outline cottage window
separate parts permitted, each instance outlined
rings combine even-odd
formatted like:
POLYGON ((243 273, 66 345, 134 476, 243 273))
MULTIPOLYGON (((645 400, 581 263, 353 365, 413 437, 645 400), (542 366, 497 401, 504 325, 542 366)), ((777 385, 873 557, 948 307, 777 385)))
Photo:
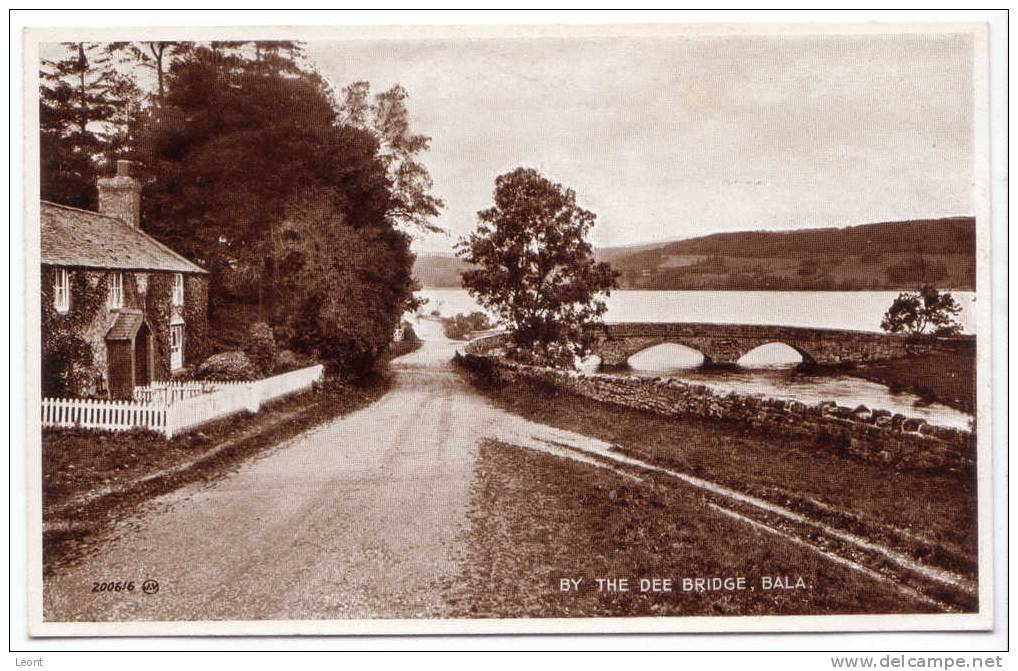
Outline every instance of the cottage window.
POLYGON ((172 300, 173 305, 178 306, 182 306, 184 303, 184 278, 182 273, 176 273, 174 276, 174 282, 172 300))
POLYGON ((183 352, 184 324, 174 324, 170 326, 170 344, 171 370, 177 370, 183 367, 183 352))
POLYGON ((69 273, 66 269, 61 268, 57 268, 55 273, 54 286, 54 307, 58 312, 65 313, 69 311, 70 305, 70 296, 69 273))
POLYGON ((113 272, 110 277, 110 282, 108 298, 108 307, 111 309, 118 309, 123 307, 123 273, 119 272, 113 272))

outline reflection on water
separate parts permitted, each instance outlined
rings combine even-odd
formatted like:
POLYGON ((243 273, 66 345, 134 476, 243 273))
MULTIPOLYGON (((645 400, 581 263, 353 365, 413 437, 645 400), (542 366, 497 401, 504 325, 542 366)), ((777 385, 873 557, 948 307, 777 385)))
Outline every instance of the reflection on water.
MULTIPOLYGON (((799 369, 800 356, 788 346, 762 346, 741 359, 739 368, 730 369, 699 369, 703 356, 691 349, 677 345, 659 345, 630 358, 630 374, 647 377, 672 377, 709 387, 721 392, 736 392, 744 394, 761 394, 768 397, 795 400, 811 405, 832 401, 851 408, 861 405, 923 419, 932 424, 965 429, 970 428, 970 416, 951 407, 936 403, 927 403, 914 394, 893 391, 884 385, 834 371, 819 372, 799 369)), ((588 362, 586 369, 590 371, 595 362, 588 362)))

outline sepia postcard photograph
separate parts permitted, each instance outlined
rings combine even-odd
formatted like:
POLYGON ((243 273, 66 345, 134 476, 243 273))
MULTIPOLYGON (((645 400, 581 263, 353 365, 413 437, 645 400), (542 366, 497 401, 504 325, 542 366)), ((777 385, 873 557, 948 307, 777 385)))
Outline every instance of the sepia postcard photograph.
POLYGON ((727 24, 26 29, 24 40, 24 252, 29 631, 34 636, 895 631, 983 631, 993 626, 990 241, 987 25, 979 23, 727 24))

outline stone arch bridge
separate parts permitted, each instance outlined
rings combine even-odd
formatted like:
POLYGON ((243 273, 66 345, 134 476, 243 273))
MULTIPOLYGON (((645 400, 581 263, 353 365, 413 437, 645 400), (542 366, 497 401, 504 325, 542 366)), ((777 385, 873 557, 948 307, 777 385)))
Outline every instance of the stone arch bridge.
POLYGON ((602 366, 608 368, 625 368, 631 356, 650 347, 667 343, 683 345, 701 352, 705 358, 704 365, 735 365, 742 356, 762 345, 774 343, 784 344, 796 350, 807 365, 849 365, 861 362, 892 359, 933 352, 958 352, 975 348, 974 336, 963 336, 947 338, 920 338, 860 331, 761 325, 691 323, 618 323, 605 325, 593 348, 594 353, 600 357, 602 366))

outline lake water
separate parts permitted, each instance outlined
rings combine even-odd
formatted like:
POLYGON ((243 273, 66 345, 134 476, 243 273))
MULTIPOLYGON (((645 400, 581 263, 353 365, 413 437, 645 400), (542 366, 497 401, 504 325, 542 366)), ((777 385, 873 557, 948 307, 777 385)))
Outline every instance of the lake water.
MULTIPOLYGON (((736 370, 699 370, 702 356, 694 350, 677 345, 662 345, 635 355, 629 361, 633 375, 680 378, 722 390, 798 400, 810 404, 831 401, 850 407, 864 405, 923 419, 938 425, 969 429, 971 416, 946 406, 926 403, 913 394, 893 392, 884 385, 837 373, 809 373, 794 368, 801 359, 795 351, 785 345, 774 344, 761 347, 746 355, 736 370)), ((688 322, 766 324, 871 331, 880 331, 881 318, 898 293, 883 291, 845 292, 638 291, 614 291, 607 302, 606 322, 688 322)), ((444 317, 481 310, 465 289, 424 289, 417 294, 430 300, 422 310, 427 313, 437 310, 444 317)), ((971 292, 952 292, 963 310, 958 318, 965 333, 973 333, 975 321, 975 294, 971 292)), ((595 359, 584 366, 592 370, 598 364, 595 359)))
MULTIPOLYGON (((605 322, 692 322, 788 325, 792 326, 879 331, 881 318, 896 297, 898 292, 878 291, 837 292, 763 291, 652 291, 621 290, 611 292, 605 322)), ((420 290, 417 295, 430 299, 423 311, 438 310, 443 317, 482 309, 464 289, 428 289, 420 290)), ((973 333, 975 322, 975 294, 971 292, 952 292, 962 309, 959 319, 965 333, 973 333)))

